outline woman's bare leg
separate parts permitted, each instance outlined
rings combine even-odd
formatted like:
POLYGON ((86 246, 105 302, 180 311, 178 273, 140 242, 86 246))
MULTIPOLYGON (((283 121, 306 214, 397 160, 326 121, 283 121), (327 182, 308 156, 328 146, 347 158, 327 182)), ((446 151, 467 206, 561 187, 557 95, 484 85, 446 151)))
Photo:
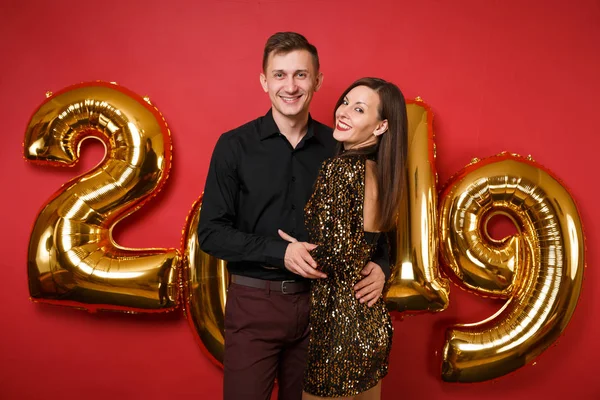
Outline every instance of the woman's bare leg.
POLYGON ((333 398, 329 397, 324 397, 316 396, 303 392, 302 395, 302 400, 352 400, 355 398, 353 397, 337 397, 333 398))
POLYGON ((377 384, 377 385, 370 389, 354 397, 354 400, 380 400, 381 396, 381 379, 377 384))
POLYGON ((376 386, 356 396, 352 397, 334 397, 336 398, 328 397, 321 397, 312 395, 305 392, 302 393, 302 400, 380 400, 381 396, 381 381, 379 381, 376 386))

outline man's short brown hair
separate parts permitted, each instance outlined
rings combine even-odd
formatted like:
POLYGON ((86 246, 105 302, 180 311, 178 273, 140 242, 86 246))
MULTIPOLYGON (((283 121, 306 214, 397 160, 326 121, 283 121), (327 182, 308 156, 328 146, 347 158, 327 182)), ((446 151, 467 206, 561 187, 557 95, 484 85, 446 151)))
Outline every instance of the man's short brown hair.
POLYGON ((320 67, 318 53, 316 47, 310 43, 308 41, 303 35, 293 32, 278 32, 271 36, 267 41, 265 45, 263 57, 263 71, 266 71, 269 56, 271 53, 276 54, 285 54, 297 50, 306 50, 311 54, 317 71, 319 71, 320 67))

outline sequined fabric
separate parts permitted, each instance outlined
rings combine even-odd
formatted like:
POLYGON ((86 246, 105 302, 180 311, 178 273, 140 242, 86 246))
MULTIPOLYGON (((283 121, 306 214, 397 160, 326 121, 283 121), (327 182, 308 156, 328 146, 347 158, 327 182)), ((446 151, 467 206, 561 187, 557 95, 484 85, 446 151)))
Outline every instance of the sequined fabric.
POLYGON ((366 156, 337 156, 324 162, 318 177, 313 194, 305 208, 305 221, 309 234, 310 242, 319 245, 311 254, 321 269, 328 275, 327 279, 313 280, 311 291, 311 313, 310 317, 311 331, 308 354, 308 363, 304 381, 304 390, 313 395, 327 397, 353 396, 371 388, 388 373, 388 359, 393 331, 390 317, 382 298, 371 308, 356 299, 353 287, 361 278, 360 272, 373 255, 377 240, 369 241, 364 231, 363 212, 366 156))

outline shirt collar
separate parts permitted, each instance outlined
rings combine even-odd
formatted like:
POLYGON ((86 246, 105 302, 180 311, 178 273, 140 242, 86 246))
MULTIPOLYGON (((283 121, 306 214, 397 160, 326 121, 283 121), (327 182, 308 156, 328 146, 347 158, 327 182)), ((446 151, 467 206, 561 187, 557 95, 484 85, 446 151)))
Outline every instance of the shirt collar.
MULTIPOLYGON (((272 109, 270 109, 265 115, 262 120, 259 133, 261 141, 273 136, 280 134, 280 131, 275 122, 272 113, 272 109)), ((320 142, 321 140, 318 135, 315 135, 315 124, 312 118, 309 113, 307 128, 307 132, 303 140, 305 141, 310 139, 314 137, 320 142)))

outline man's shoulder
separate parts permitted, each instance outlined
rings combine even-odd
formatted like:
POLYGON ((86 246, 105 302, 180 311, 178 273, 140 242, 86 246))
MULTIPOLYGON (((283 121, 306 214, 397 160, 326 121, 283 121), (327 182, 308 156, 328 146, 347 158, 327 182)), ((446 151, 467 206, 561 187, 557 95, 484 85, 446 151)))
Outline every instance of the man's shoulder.
POLYGON ((258 133, 260 125, 261 119, 263 118, 262 116, 247 122, 237 127, 225 132, 221 136, 221 138, 229 139, 233 139, 247 136, 248 133, 258 133))
POLYGON ((333 130, 332 128, 326 125, 315 119, 311 119, 314 125, 315 132, 326 134, 330 136, 332 136, 333 130))
POLYGON ((336 141, 333 137, 333 129, 330 127, 314 119, 313 118, 312 122, 314 126, 314 135, 325 144, 329 147, 333 149, 335 145, 336 141))
POLYGON ((229 148, 244 144, 259 139, 260 126, 262 117, 259 117, 255 119, 223 133, 219 137, 217 144, 220 147, 224 146, 229 148))

